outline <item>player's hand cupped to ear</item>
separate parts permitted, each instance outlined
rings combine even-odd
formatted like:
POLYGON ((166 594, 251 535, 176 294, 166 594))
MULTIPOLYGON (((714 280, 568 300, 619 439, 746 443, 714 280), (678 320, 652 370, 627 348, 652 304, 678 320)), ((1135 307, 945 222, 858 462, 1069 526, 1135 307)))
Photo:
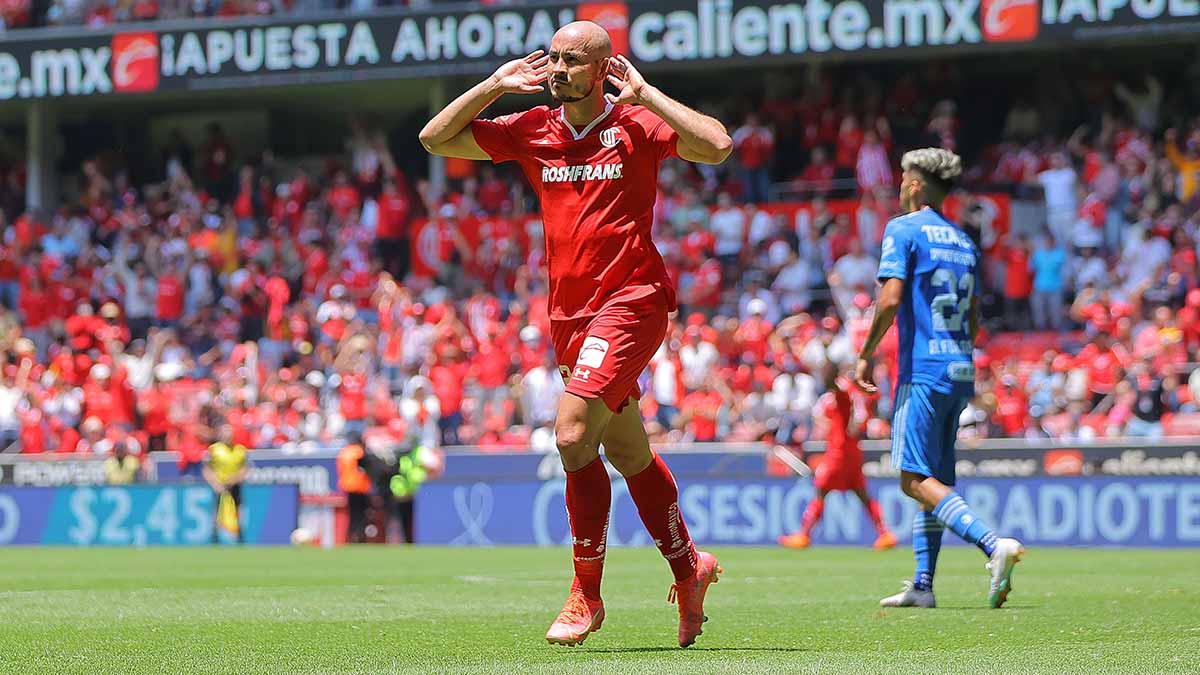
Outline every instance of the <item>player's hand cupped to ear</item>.
POLYGON ((543 91, 543 85, 549 77, 549 56, 542 50, 536 50, 525 57, 511 61, 503 65, 494 72, 493 76, 504 93, 536 94, 543 91))
POLYGON ((618 89, 618 95, 606 94, 605 99, 614 105, 636 103, 640 101, 643 89, 647 86, 647 82, 637 69, 622 55, 614 55, 609 62, 609 71, 606 78, 610 83, 618 89))

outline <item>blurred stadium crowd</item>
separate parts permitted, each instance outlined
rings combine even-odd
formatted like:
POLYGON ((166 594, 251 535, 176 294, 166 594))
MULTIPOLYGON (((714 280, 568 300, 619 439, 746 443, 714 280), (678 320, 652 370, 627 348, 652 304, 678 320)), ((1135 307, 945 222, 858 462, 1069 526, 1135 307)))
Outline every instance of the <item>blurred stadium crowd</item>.
MULTIPOLYGON (((0 21, 6 29, 49 26, 84 26, 93 28, 123 23, 215 17, 220 18, 245 16, 296 15, 338 11, 365 12, 382 7, 425 7, 445 3, 440 0, 6 0, 0 7, 0 21)), ((494 2, 480 2, 475 4, 484 6, 510 3, 494 2)))
MULTIPOLYGON (((562 382, 549 345, 540 222, 523 179, 505 167, 450 163, 451 189, 443 193, 400 170, 382 131, 356 119, 344 154, 328 158, 321 172, 299 169, 269 152, 246 157, 215 124, 201 140, 176 136, 162 152, 161 180, 135 186, 112 156, 85 161, 79 169, 79 196, 50 214, 23 211, 19 168, 6 176, 0 255, 0 442, 26 453, 172 449, 198 461, 219 424, 230 423, 237 443, 257 448, 330 446, 351 434, 449 444, 553 450, 552 422, 562 382)), ((1200 212, 1200 118, 1188 118, 1198 93, 1185 81, 1124 83, 1098 73, 1070 84, 1080 113, 1072 113, 1061 85, 1037 84, 1043 98, 1013 98, 1000 142, 978 145, 965 186, 1045 203, 1044 227, 989 242, 985 335, 980 341, 978 397, 964 414, 964 436, 1086 439, 1200 433, 1200 286, 1197 282, 1200 212)), ((953 65, 931 64, 925 71, 883 82, 814 69, 796 93, 778 89, 749 110, 724 111, 735 139, 735 157, 723 167, 696 167, 672 160, 661 171, 655 237, 680 288, 681 309, 644 379, 643 409, 653 441, 808 440, 825 362, 851 363, 866 329, 883 226, 896 210, 897 155, 907 148, 930 144, 959 149, 974 120, 953 101, 921 93, 955 90, 953 65), (789 216, 769 207, 779 198, 805 201, 789 216)), ((855 404, 871 438, 887 438, 894 341, 879 363, 883 396, 855 404)), ((980 225, 967 195, 962 219, 969 228, 980 225)))

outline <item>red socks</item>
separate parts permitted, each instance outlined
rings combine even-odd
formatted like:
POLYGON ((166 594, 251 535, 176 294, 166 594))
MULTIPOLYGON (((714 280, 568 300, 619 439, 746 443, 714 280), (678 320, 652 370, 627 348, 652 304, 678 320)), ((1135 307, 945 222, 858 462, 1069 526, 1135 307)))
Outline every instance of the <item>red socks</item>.
POLYGON ((573 553, 575 578, 572 589, 582 590, 585 597, 592 601, 600 601, 600 589, 611 501, 611 485, 605 465, 599 457, 578 471, 566 472, 566 506, 573 539, 573 553))
POLYGON ((802 517, 801 529, 804 535, 811 537, 812 531, 823 514, 823 500, 819 497, 814 497, 809 503, 802 517))
MULTIPOLYGON (((801 530, 806 536, 811 536, 812 531, 823 514, 823 500, 815 496, 809 503, 802 517, 801 530)), ((879 535, 885 533, 887 529, 883 521, 881 508, 877 500, 871 500, 867 506, 867 511, 879 535)))
POLYGON ((626 477, 629 493, 647 530, 654 539, 656 545, 669 564, 677 582, 695 575, 696 563, 695 548, 679 510, 678 501, 678 489, 670 471, 659 455, 655 454, 653 460, 647 468, 635 475, 626 477))
POLYGON ((881 509, 880 505, 876 500, 872 499, 867 506, 868 513, 877 531, 877 533, 881 535, 888 531, 883 521, 881 509))
MULTIPOLYGON (((572 589, 582 591, 585 597, 593 601, 600 600, 600 588, 611 500, 611 488, 607 472, 601 459, 597 459, 581 469, 567 473, 566 503, 573 539, 573 553, 575 576, 572 589)), ((695 548, 679 511, 677 486, 667 466, 656 454, 650 465, 638 474, 626 478, 629 492, 647 529, 670 566, 676 582, 695 575, 696 563, 695 548)))

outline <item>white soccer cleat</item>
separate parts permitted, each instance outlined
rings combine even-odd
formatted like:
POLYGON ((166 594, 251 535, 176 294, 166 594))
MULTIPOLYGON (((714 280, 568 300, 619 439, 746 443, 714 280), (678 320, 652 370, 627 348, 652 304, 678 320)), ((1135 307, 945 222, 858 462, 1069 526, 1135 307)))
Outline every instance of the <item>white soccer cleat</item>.
POLYGON ((988 600, 991 608, 998 608, 1003 605, 1012 589, 1012 583, 1011 579, 1013 568, 1025 552, 1023 545, 1018 540, 1011 538, 1001 538, 997 542, 990 560, 986 565, 991 575, 988 600))
POLYGON ((903 580, 904 589, 899 593, 879 600, 882 607, 909 607, 932 608, 936 607, 936 601, 932 590, 919 590, 914 588, 912 581, 903 580))

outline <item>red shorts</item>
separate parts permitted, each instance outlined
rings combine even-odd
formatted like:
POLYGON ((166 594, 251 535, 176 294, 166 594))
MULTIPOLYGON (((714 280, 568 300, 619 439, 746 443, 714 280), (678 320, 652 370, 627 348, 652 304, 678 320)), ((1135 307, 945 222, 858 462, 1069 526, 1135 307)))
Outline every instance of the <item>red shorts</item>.
POLYGON ((667 299, 662 291, 649 296, 628 300, 618 300, 604 306, 597 315, 575 319, 550 321, 550 333, 560 371, 566 383, 566 391, 585 399, 600 399, 615 413, 619 413, 631 397, 640 398, 638 379, 664 340, 668 321, 667 299))
POLYGON ((862 455, 858 452, 857 457, 847 456, 833 458, 827 455, 817 468, 814 477, 814 485, 817 489, 830 491, 853 490, 866 490, 866 481, 862 469, 862 455))

